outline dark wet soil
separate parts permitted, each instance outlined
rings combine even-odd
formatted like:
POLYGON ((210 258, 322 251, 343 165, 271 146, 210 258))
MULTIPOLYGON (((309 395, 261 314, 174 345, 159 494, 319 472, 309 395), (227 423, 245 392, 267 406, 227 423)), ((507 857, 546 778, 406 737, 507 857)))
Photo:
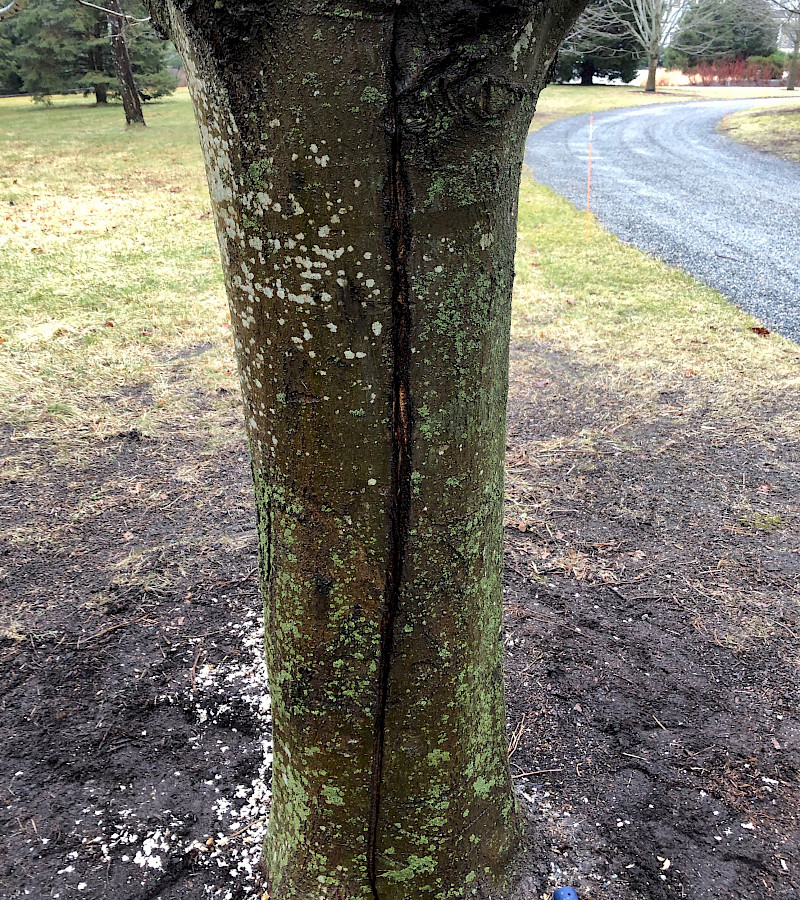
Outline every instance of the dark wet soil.
MULTIPOLYGON (((788 398, 774 398, 730 415, 670 389, 630 415, 629 398, 604 389, 596 373, 545 348, 516 346, 509 422, 506 545, 507 676, 512 770, 537 851, 529 897, 543 897, 558 884, 573 883, 582 899, 800 898, 800 713, 800 539, 796 501, 800 493, 800 448, 783 426, 788 398)), ((0 617, 0 730, 0 898, 251 898, 260 896, 255 865, 265 802, 254 783, 268 773, 268 717, 258 705, 253 636, 258 617, 254 517, 239 411, 233 401, 219 407, 215 435, 191 428, 150 436, 132 430, 107 440, 33 440, 7 429, 0 434, 0 617)))

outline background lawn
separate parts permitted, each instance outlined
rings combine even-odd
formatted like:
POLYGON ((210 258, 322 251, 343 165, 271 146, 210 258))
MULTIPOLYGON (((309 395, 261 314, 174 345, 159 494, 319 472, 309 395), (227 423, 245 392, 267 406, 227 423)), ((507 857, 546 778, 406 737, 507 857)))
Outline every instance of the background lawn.
MULTIPOLYGON (((63 97, 46 109, 22 100, 0 100, 0 490, 0 679, 0 727, 6 737, 0 771, 0 895, 128 900, 137 897, 241 899, 261 897, 258 854, 269 811, 270 715, 264 683, 250 478, 224 290, 201 160, 187 94, 147 107, 148 129, 124 130, 122 111, 63 97)), ((787 897, 800 893, 800 723, 797 705, 800 659, 800 351, 691 278, 617 241, 563 200, 524 175, 521 188, 507 448, 506 571, 506 666, 511 764, 521 803, 531 815, 536 897, 572 882, 583 900, 669 900, 679 897, 787 897)), ((619 106, 726 96, 725 90, 670 89, 651 97, 631 88, 550 87, 543 94, 534 128, 562 116, 619 106)))
POLYGON ((762 110, 744 111, 728 117, 723 126, 726 135, 756 149, 771 153, 789 160, 800 162, 800 112, 796 104, 785 108, 762 110))
MULTIPOLYGON (((0 207, 3 211, 0 328, 0 398, 12 421, 38 433, 55 420, 65 430, 108 434, 131 422, 146 429, 181 416, 181 396, 198 387, 236 389, 224 292, 202 164, 186 90, 149 107, 147 130, 125 130, 118 107, 99 108, 73 98, 58 98, 52 107, 38 107, 21 98, 1 101, 0 136, 5 161, 0 181, 0 207), (115 390, 148 384, 148 404, 121 402, 115 390)), ((759 377, 752 357, 780 360, 772 344, 747 337, 747 321, 712 293, 594 230, 587 246, 578 214, 528 177, 523 182, 515 328, 526 334, 542 326, 556 340, 583 340, 616 352, 634 342, 645 366, 662 366, 665 343, 675 345, 673 330, 692 341, 694 327, 704 314, 721 319, 703 338, 702 350, 670 346, 670 360, 678 367, 699 361, 722 377, 746 355, 748 364, 738 366, 744 377, 759 377), (619 326, 633 320, 640 326, 635 332, 619 326)), ((633 88, 552 86, 543 93, 534 127, 563 116, 626 105, 733 95, 764 95, 770 91, 673 89, 649 96, 633 88)))

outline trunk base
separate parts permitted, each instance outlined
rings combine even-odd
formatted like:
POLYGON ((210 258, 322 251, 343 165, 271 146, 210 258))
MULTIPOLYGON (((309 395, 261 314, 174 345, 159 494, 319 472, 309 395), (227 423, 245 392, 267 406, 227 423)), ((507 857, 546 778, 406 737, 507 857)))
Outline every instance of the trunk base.
POLYGON ((648 68, 648 74, 646 84, 644 90, 647 93, 656 93, 656 79, 658 60, 650 60, 648 68))

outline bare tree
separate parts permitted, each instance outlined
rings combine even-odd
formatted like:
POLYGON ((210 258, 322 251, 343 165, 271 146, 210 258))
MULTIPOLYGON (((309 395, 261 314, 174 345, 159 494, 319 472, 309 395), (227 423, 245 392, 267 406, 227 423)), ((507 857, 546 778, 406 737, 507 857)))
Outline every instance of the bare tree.
POLYGON ((605 38, 609 32, 617 32, 625 34, 634 40, 642 50, 642 56, 647 60, 648 72, 645 92, 656 92, 656 72, 659 61, 668 46, 683 53, 698 53, 708 48, 713 43, 713 18, 708 8, 694 0, 616 0, 589 7, 579 21, 576 27, 584 41, 594 36, 605 38), (680 31, 693 34, 691 43, 682 44, 678 37, 680 31))
POLYGON ((797 83, 798 69, 798 57, 800 53, 800 0, 770 0, 777 13, 780 20, 782 33, 788 36, 792 43, 787 90, 794 91, 797 83))

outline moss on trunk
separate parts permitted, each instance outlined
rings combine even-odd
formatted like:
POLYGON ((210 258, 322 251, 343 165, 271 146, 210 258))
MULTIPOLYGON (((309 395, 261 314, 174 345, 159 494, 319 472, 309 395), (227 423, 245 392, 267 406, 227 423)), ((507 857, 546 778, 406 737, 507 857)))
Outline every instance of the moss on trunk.
POLYGON ((154 10, 183 54, 202 141, 230 301, 256 489, 268 665, 274 722, 273 806, 264 857, 273 897, 400 898, 490 896, 502 891, 519 835, 507 759, 501 641, 501 565, 504 434, 517 195, 525 135, 548 66, 579 5, 378 4, 361 1, 261 10, 240 4, 156 5, 154 10))

